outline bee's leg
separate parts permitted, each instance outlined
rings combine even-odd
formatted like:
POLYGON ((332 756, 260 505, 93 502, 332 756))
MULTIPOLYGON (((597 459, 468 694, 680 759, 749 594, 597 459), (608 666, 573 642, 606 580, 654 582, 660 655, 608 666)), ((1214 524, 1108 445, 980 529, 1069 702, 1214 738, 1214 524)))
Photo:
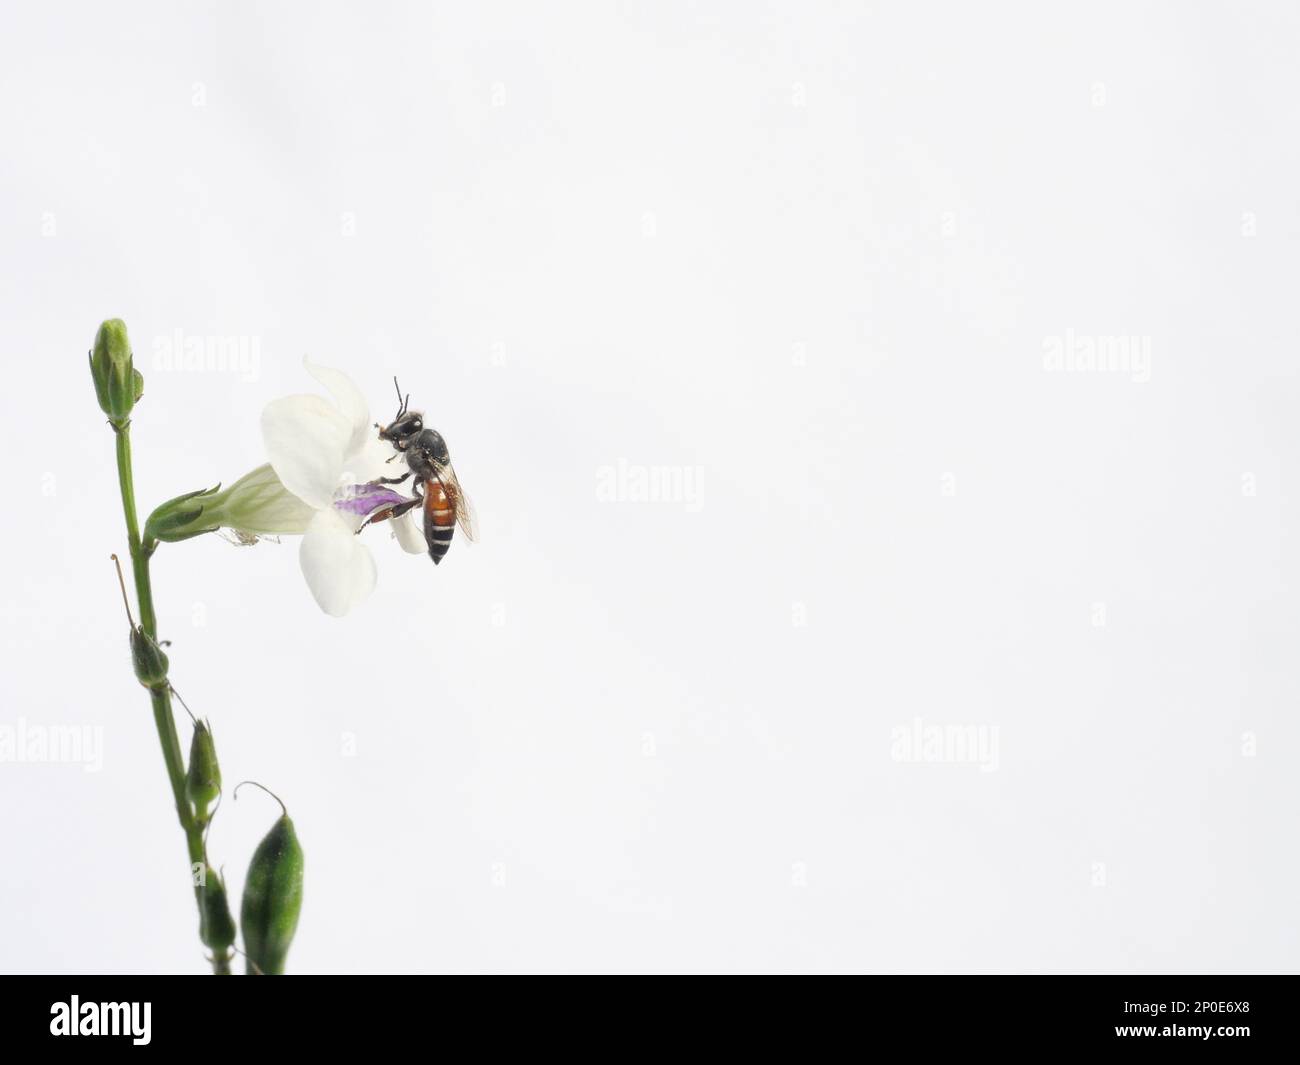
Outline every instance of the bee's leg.
POLYGON ((423 499, 420 495, 415 498, 406 500, 399 504, 380 510, 366 519, 356 531, 358 535, 365 528, 372 523, 389 520, 396 520, 415 507, 423 503, 423 499))
POLYGON ((387 485, 400 484, 410 478, 412 474, 409 471, 401 477, 397 478, 380 477, 367 483, 371 484, 383 484, 387 485))
POLYGON ((393 510, 391 508, 378 511, 366 519, 357 529, 355 534, 359 535, 363 529, 375 522, 387 520, 393 516, 393 510))

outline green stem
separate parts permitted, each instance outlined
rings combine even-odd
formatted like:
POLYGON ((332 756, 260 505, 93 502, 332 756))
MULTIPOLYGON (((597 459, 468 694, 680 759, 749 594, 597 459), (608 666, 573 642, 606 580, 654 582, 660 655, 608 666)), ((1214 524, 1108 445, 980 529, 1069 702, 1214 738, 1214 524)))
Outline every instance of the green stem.
POLYGON ((152 550, 152 546, 146 551, 140 536, 134 490, 132 457, 130 437, 130 425, 128 421, 121 429, 115 428, 116 438, 116 453, 119 481, 129 541, 130 552, 141 617, 141 625, 150 637, 156 639, 156 621, 148 563, 152 550))
MULTIPOLYGON (((155 723, 179 821, 185 835, 191 867, 191 880, 197 866, 205 872, 208 868, 203 830, 186 795, 186 775, 184 758, 175 723, 168 685, 149 689, 155 723)), ((142 628, 151 639, 157 640, 157 624, 153 598, 149 562, 157 541, 145 543, 140 536, 134 490, 129 421, 120 428, 115 426, 118 475, 129 543, 129 548, 142 628)), ((214 953, 212 962, 214 974, 229 974, 229 957, 214 953)), ((195 883, 196 903, 202 908, 201 888, 195 883)))

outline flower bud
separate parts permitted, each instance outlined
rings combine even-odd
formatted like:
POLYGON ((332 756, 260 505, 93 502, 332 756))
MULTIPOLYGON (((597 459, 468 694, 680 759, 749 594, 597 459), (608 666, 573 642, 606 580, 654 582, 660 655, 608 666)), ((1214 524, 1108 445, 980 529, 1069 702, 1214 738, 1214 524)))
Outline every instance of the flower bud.
POLYGON ((96 334, 90 358, 90 366, 99 404, 116 429, 125 428, 134 405, 143 394, 143 377, 134 367, 126 326, 120 318, 103 321, 96 334))
POLYGON ((250 976, 256 974, 277 975, 283 973, 286 956, 296 930, 301 908, 303 881, 303 852, 298 842, 292 821, 282 803, 282 814, 258 846, 251 861, 244 887, 240 921, 248 964, 246 971, 250 976))
POLYGON ((197 888, 200 910, 200 939, 207 947, 224 955, 234 943, 236 936, 236 928, 229 908, 225 886, 219 874, 209 867, 202 883, 197 888))
POLYGON ((145 537, 168 542, 176 542, 223 528, 254 536, 301 534, 305 532, 315 511, 284 487, 270 465, 266 464, 255 469, 224 490, 219 486, 182 495, 159 506, 146 520, 145 537))
POLYGON ((186 787, 188 798, 195 808, 198 821, 202 824, 208 821, 208 808, 219 796, 221 789, 221 776, 211 729, 205 721, 196 721, 191 745, 186 787))

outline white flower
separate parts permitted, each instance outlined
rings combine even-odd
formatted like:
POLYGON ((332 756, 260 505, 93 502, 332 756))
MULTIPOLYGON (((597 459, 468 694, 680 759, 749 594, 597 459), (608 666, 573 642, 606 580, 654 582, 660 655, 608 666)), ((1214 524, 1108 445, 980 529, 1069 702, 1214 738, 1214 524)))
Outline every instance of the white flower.
MULTIPOLYGON (((390 488, 367 483, 382 477, 398 477, 407 472, 405 462, 374 432, 365 398, 345 374, 304 360, 305 369, 330 392, 333 402, 316 395, 293 395, 272 401, 264 409, 261 422, 268 458, 278 480, 305 508, 295 515, 298 528, 272 531, 304 532, 299 561, 310 590, 324 613, 341 617, 367 597, 376 583, 376 567, 368 547, 356 535, 368 516, 405 498, 390 488), (310 513, 305 525, 300 519, 310 513)), ((391 526, 403 549, 414 554, 427 551, 417 507, 400 518, 376 526, 391 526)))

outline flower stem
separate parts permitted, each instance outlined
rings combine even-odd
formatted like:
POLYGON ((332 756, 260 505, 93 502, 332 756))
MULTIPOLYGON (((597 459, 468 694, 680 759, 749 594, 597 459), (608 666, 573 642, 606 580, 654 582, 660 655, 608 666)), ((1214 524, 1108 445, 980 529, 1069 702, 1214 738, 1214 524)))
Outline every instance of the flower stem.
MULTIPOLYGON (((149 689, 155 724, 180 824, 185 834, 191 867, 191 880, 199 870, 206 877, 208 869, 203 829, 186 794, 186 774, 184 758, 175 724, 168 685, 149 689)), ((114 426, 118 474, 141 624, 145 633, 155 641, 157 637, 157 624, 152 591, 149 562, 157 541, 144 542, 140 535, 134 489, 130 434, 130 421, 120 427, 114 426)), ((212 962, 214 974, 229 974, 229 956, 214 951, 212 962)), ((195 883, 195 896, 202 916, 202 901, 199 884, 195 883)))

